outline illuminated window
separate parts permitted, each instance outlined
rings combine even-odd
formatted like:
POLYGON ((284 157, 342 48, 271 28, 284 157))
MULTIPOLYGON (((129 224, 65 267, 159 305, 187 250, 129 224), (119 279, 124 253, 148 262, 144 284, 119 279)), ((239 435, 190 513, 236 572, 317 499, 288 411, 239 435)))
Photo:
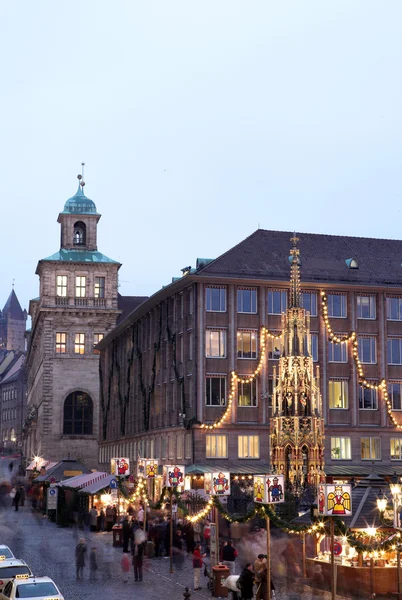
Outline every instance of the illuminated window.
POLYGON ((238 407, 257 407, 257 380, 255 379, 250 382, 238 382, 238 407))
POLYGON ((402 460, 402 438, 391 438, 390 441, 390 454, 391 460, 402 460))
POLYGON ((237 357, 242 358, 255 359, 257 356, 257 331, 243 331, 239 330, 237 333, 237 357))
POLYGON ((348 409, 348 380, 329 380, 329 409, 348 409))
POLYGON ((257 313, 257 290, 253 289, 237 289, 237 309, 238 313, 257 313))
POLYGON ((62 354, 66 353, 66 344, 67 334, 65 333, 58 333, 57 331, 56 336, 56 347, 55 349, 57 354, 62 354))
POLYGON ((104 339, 104 334, 102 333, 94 333, 94 343, 93 341, 94 349, 94 354, 99 354, 100 352, 96 347, 99 342, 104 339))
POLYGON ((86 277, 84 276, 76 276, 75 295, 78 298, 82 298, 86 297, 86 277))
POLYGON ((77 354, 84 354, 85 352, 85 334, 83 333, 77 333, 75 334, 74 353, 77 354))
POLYGON ((361 460, 381 460, 381 439, 376 437, 365 437, 361 439, 361 460))
POLYGON ((238 458, 260 458, 259 439, 259 435, 238 435, 238 458))
POLYGON ((349 460, 352 458, 351 451, 351 438, 347 437, 331 437, 331 459, 336 460, 349 460))
POLYGON ((206 458, 227 458, 227 435, 220 435, 206 434, 206 458))
POLYGON ((95 298, 104 298, 105 296, 105 277, 95 277, 95 283, 94 292, 95 298))
POLYGON ((59 297, 67 297, 67 276, 63 275, 58 275, 56 278, 56 295, 59 297))
POLYGON ((226 330, 216 330, 206 329, 206 357, 224 358, 226 355, 226 330))

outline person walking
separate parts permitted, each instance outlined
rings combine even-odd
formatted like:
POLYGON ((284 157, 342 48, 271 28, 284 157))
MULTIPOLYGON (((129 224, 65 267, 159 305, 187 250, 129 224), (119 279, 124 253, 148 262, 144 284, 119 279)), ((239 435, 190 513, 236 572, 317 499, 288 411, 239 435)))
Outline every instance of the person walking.
POLYGON ((252 564, 247 562, 237 582, 237 586, 238 586, 241 592, 241 600, 251 600, 253 597, 253 588, 254 578, 252 564))
MULTIPOLYGON (((257 591, 256 596, 256 600, 265 600, 267 596, 267 566, 266 561, 262 570, 261 568, 256 575, 257 591)), ((275 598, 275 587, 273 583, 272 578, 270 582, 271 590, 271 596, 272 600, 276 599, 275 598)))
POLYGON ((123 553, 129 553, 129 549, 130 539, 132 542, 133 538, 133 530, 132 526, 129 522, 127 517, 126 517, 123 522, 122 529, 123 549, 123 553))
POLYGON ((15 494, 13 502, 15 507, 15 511, 18 511, 19 504, 21 496, 21 493, 19 488, 17 488, 15 494))
POLYGON ((236 549, 235 549, 231 540, 229 540, 222 550, 222 560, 225 565, 229 568, 229 575, 235 575, 235 560, 238 554, 236 549))
POLYGON ((132 561, 134 570, 134 581, 143 581, 143 569, 142 571, 143 564, 144 542, 135 542, 133 549, 133 557, 132 561))
POLYGON ((89 515, 90 529, 91 531, 96 532, 97 530, 97 520, 98 514, 97 510, 95 506, 93 506, 90 511, 89 515))
POLYGON ((90 554, 90 581, 95 581, 96 577, 96 572, 98 568, 97 557, 97 551, 96 547, 92 547, 90 554))
POLYGON ((193 560, 194 582, 194 590, 201 590, 200 583, 200 577, 202 565, 202 558, 206 556, 205 554, 201 555, 201 547, 200 543, 197 543, 194 550, 193 555, 193 560))
POLYGON ((77 580, 83 579, 83 570, 85 566, 85 556, 87 549, 84 538, 80 538, 75 550, 76 572, 76 576, 77 580))
POLYGON ((105 529, 105 513, 102 507, 99 514, 99 528, 102 533, 105 529))
POLYGON ((106 529, 109 533, 111 531, 114 523, 114 519, 113 510, 111 506, 109 504, 106 509, 106 514, 105 518, 106 522, 106 529))

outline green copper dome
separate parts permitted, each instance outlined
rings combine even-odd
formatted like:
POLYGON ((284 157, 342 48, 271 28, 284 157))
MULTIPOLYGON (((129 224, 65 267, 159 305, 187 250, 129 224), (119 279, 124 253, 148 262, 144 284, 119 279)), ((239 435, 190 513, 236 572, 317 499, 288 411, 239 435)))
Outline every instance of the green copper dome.
POLYGON ((78 189, 75 195, 67 200, 64 206, 63 214, 97 214, 97 211, 95 203, 84 195, 82 186, 79 183, 78 189))

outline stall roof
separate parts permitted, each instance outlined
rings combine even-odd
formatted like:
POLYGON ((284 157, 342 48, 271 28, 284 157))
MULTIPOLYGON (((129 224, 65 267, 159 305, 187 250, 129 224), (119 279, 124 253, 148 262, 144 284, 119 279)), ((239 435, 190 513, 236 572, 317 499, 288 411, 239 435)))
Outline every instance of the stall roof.
POLYGON ((58 482, 64 479, 78 475, 93 473, 86 467, 82 464, 73 459, 66 459, 57 463, 51 468, 47 470, 45 475, 39 476, 35 478, 34 483, 54 482, 58 482))
POLYGON ((92 495, 97 493, 101 490, 107 487, 109 487, 111 480, 115 478, 115 476, 114 475, 106 474, 107 476, 86 486, 79 490, 79 493, 86 493, 92 495))
POLYGON ((34 460, 26 467, 26 471, 33 471, 36 467, 37 471, 44 467, 47 471, 48 470, 58 464, 57 462, 49 461, 48 461, 44 459, 40 459, 38 460, 34 460))
POLYGON ((58 486, 81 489, 86 492, 89 486, 100 484, 99 485, 101 486, 97 489, 102 489, 108 485, 113 477, 107 473, 97 471, 72 477, 59 482, 58 486))
POLYGON ((235 475, 237 474, 244 475, 260 474, 269 472, 269 467, 267 463, 243 462, 223 462, 219 461, 219 464, 205 464, 201 465, 195 464, 184 467, 186 474, 199 474, 225 471, 235 475))

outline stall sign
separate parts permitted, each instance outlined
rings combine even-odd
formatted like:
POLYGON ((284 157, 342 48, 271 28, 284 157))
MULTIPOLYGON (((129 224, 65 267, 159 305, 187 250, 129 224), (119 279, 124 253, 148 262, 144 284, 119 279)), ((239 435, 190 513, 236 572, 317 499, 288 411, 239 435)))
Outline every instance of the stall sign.
POLYGON ((212 473, 212 486, 211 495, 220 496, 226 496, 230 495, 230 472, 216 472, 212 473))
POLYGON ((320 484, 317 491, 318 499, 318 514, 322 516, 348 516, 352 514, 352 501, 351 494, 352 486, 349 484, 342 484, 336 483, 334 484, 320 484))
POLYGON ((254 502, 259 504, 280 503, 284 502, 284 475, 278 474, 268 474, 266 475, 255 475, 253 479, 254 502))
POLYGON ((130 462, 129 458, 111 458, 111 474, 117 476, 124 477, 130 475, 130 462))
POLYGON ((151 459, 149 460, 145 460, 145 477, 151 479, 155 478, 156 477, 158 473, 159 462, 160 461, 151 459))
POLYGON ((341 555, 342 551, 342 546, 340 542, 336 541, 335 541, 333 545, 333 552, 335 556, 337 556, 341 555))
POLYGON ((138 458, 137 463, 137 477, 141 477, 144 478, 145 476, 145 464, 146 460, 143 458, 138 458))
POLYGON ((52 487, 47 490, 47 510, 55 510, 57 509, 58 489, 57 487, 52 487))
POLYGON ((205 473, 204 476, 204 491, 207 495, 211 495, 212 493, 212 473, 205 473))
POLYGON ((164 482, 165 486, 169 488, 174 487, 179 487, 183 492, 184 487, 185 467, 181 465, 164 465, 164 482))

